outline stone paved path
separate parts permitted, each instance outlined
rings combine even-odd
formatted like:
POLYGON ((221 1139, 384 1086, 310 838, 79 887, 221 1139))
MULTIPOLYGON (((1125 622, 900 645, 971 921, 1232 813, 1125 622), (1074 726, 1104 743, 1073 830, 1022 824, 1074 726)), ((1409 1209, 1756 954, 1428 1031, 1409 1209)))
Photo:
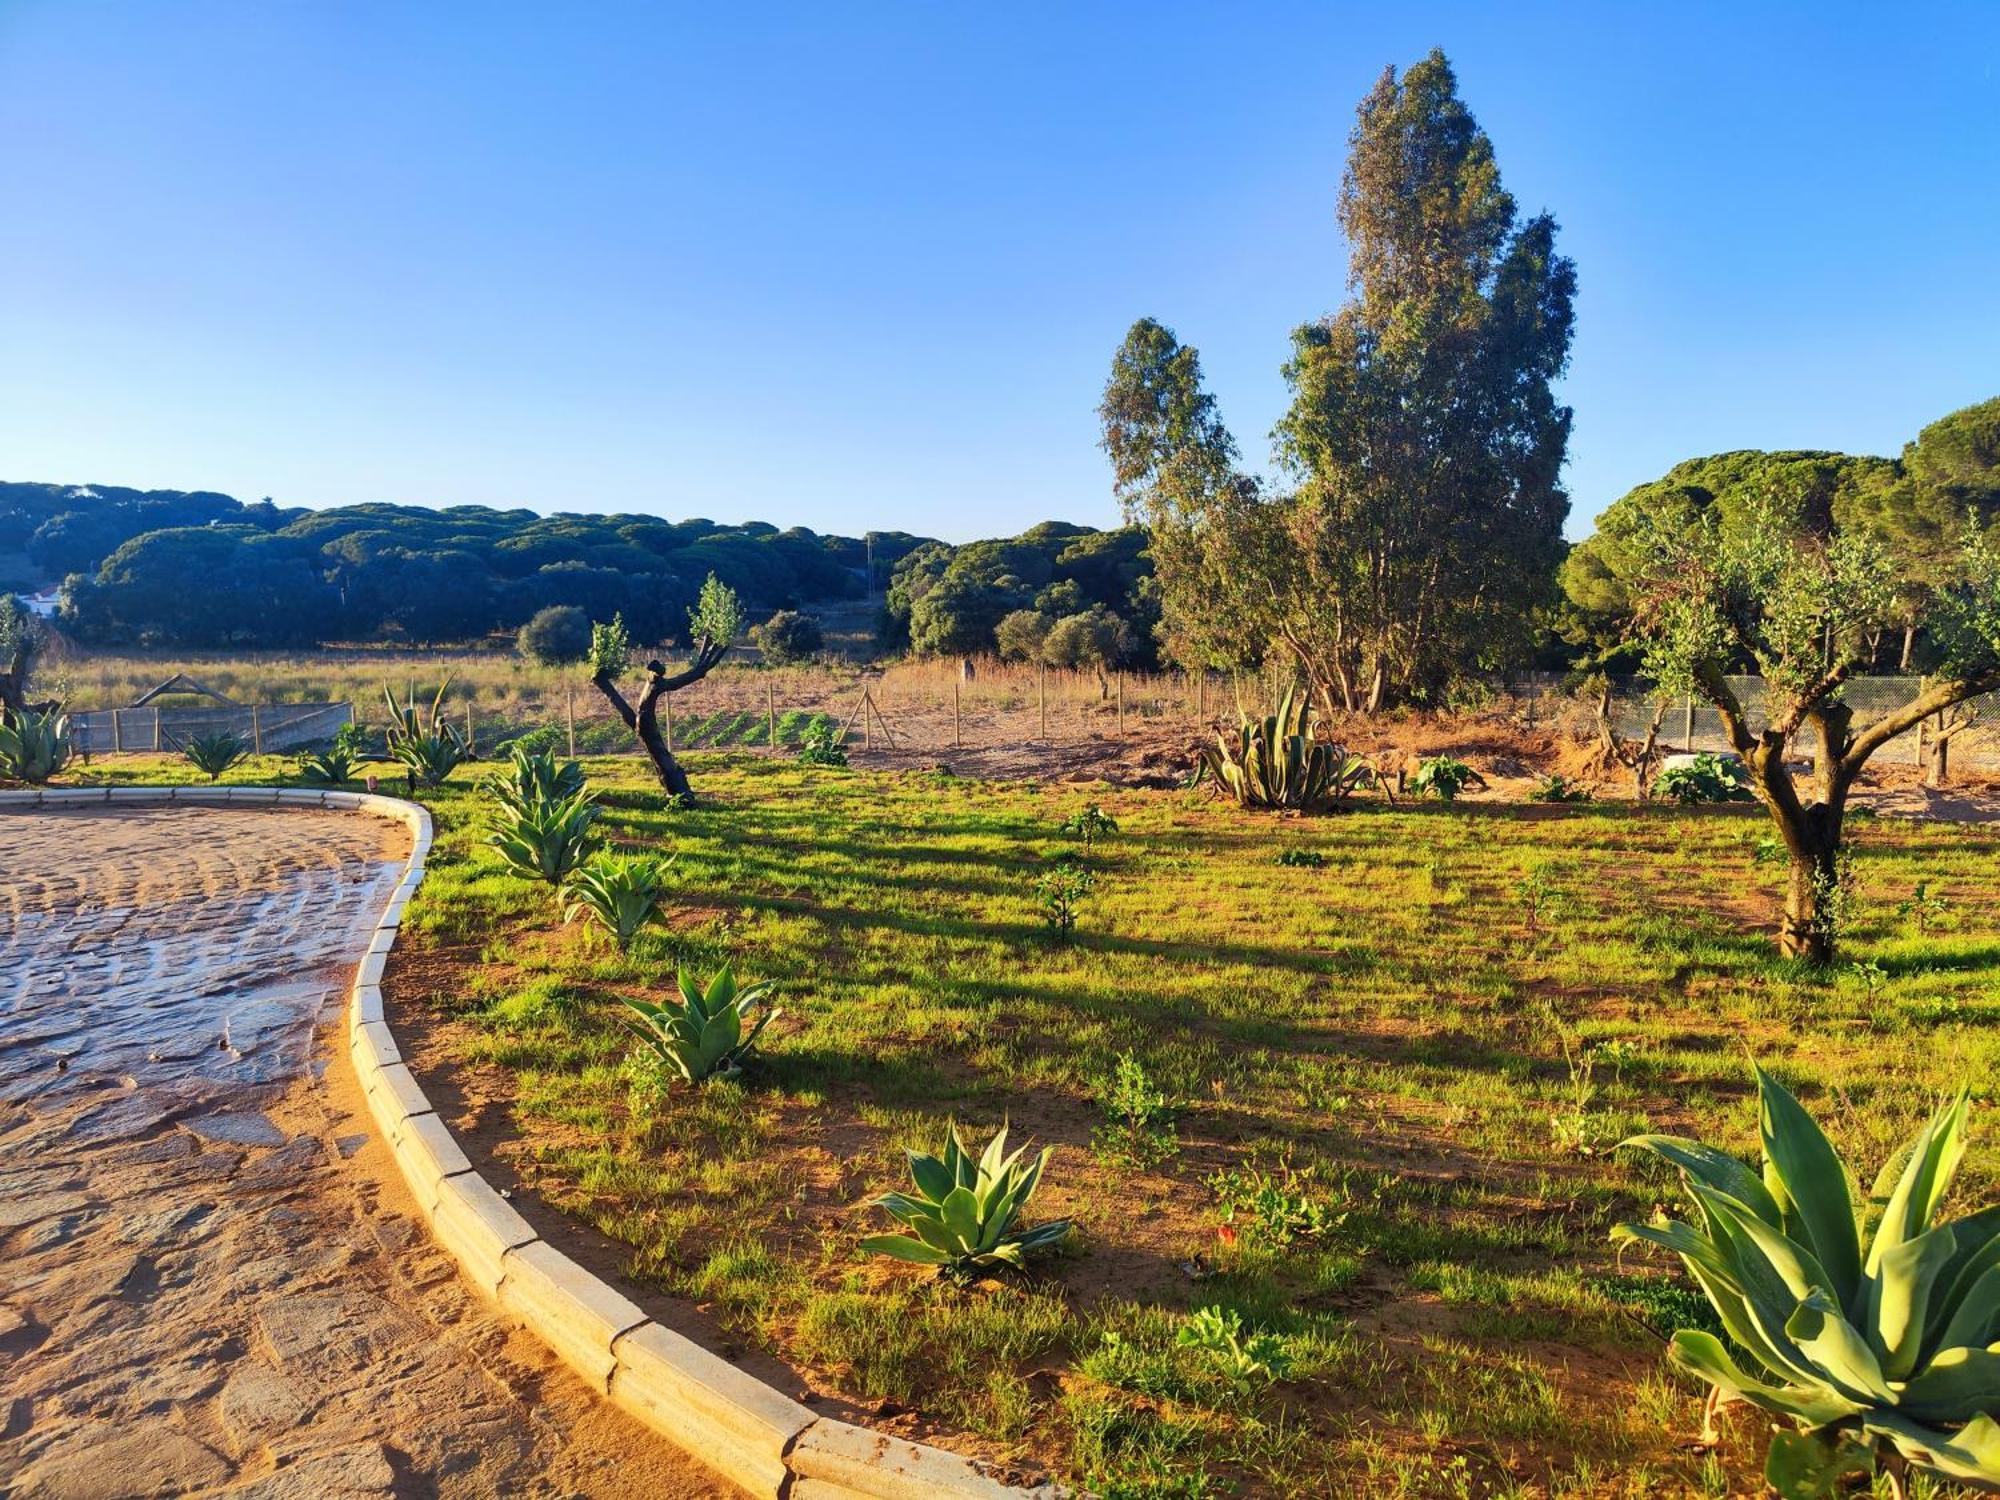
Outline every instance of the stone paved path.
POLYGON ((240 1497, 645 1495, 660 1500, 730 1493, 701 1469, 591 1395, 533 1340, 510 1327, 466 1288, 426 1237, 363 1108, 334 1025, 339 1001, 374 916, 398 877, 408 835, 378 819, 298 810, 230 808, 88 809, 0 814, 0 1496, 15 1500, 204 1494, 240 1497))

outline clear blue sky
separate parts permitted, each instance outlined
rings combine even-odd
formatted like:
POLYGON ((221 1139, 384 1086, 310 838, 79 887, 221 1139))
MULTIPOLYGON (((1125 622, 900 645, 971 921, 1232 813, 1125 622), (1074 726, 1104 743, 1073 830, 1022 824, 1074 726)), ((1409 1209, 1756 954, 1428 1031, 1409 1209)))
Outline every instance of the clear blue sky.
POLYGON ((1747 445, 1893 452, 1926 420, 2000 390, 2000 4, 1621 5, 833 4, 786 6, 0 2, 0 477, 209 489, 313 506, 367 500, 643 511, 972 538, 1046 519, 1115 521, 1093 413, 1111 352, 1133 317, 1156 315, 1197 346, 1245 453, 1264 463, 1290 327, 1338 306, 1346 274, 1333 203, 1354 105, 1381 68, 1443 45, 1525 211, 1551 209, 1581 272, 1570 527, 1682 457, 1747 445))

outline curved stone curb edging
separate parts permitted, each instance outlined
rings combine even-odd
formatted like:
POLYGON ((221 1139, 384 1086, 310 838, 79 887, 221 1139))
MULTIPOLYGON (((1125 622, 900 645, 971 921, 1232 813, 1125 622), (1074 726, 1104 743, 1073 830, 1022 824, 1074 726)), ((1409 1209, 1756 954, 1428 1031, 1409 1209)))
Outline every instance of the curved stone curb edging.
POLYGON ((380 982, 409 900, 423 879, 433 834, 430 816, 419 804, 375 794, 276 788, 188 786, 0 790, 0 806, 61 807, 116 802, 314 806, 384 817, 409 827, 414 842, 404 875, 381 914, 352 986, 347 1010, 349 1047, 370 1111, 438 1243, 451 1254, 468 1280, 542 1340, 592 1388, 752 1495, 780 1500, 1053 1500, 1067 1492, 1048 1485, 1031 1491, 1002 1484, 962 1456, 821 1416, 683 1336, 647 1318, 637 1305, 553 1247, 475 1170, 410 1073, 385 1019, 380 982))

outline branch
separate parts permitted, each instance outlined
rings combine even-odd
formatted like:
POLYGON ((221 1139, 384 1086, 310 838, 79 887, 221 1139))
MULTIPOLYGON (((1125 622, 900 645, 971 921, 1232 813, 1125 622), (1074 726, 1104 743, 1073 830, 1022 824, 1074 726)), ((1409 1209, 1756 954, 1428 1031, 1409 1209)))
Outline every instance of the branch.
POLYGON ((1742 705, 1716 662, 1708 659, 1696 667, 1695 680, 1716 708, 1735 751, 1748 761, 1758 742, 1750 731, 1742 705))
POLYGON ((1801 695, 1790 714, 1782 721, 1771 727, 1788 739, 1794 734, 1814 708, 1842 685, 1851 672, 1853 663, 1845 662, 1822 676, 1801 695))
POLYGON ((1872 723, 1854 740, 1842 762, 1842 770, 1851 777, 1857 775, 1869 757, 1890 740, 1912 728, 1929 716, 1983 694, 2000 688, 2000 665, 1942 682, 1901 709, 1886 714, 1872 723))
POLYGON ((628 729, 636 730, 637 724, 636 714, 607 673, 601 672, 593 675, 592 682, 611 703, 628 729))

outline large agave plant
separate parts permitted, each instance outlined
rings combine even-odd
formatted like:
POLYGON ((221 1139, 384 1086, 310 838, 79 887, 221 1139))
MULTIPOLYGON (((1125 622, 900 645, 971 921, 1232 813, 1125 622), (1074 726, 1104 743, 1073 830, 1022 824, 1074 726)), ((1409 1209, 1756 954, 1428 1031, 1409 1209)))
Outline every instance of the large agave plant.
POLYGON ((1369 765, 1337 745, 1313 741, 1310 730, 1311 711, 1308 701, 1288 688, 1275 713, 1258 720, 1243 716, 1233 736, 1218 732, 1216 745, 1201 750, 1200 773, 1212 777, 1244 807, 1317 811, 1337 805, 1373 779, 1369 765))
POLYGON ((251 744, 234 733, 226 730, 210 734, 190 736, 181 746, 183 757, 213 782, 247 756, 251 750, 251 744))
POLYGON ((45 783, 65 768, 73 757, 74 748, 69 719, 57 708, 41 714, 26 709, 8 721, 0 719, 0 777, 36 784, 45 783))
POLYGON ((684 968, 678 975, 681 1003, 659 1004, 623 996, 624 1002, 637 1016, 632 1029, 659 1060, 690 1084, 739 1071, 742 1061, 762 1032, 781 1012, 771 1007, 756 1014, 770 991, 770 984, 761 982, 738 988, 731 968, 725 965, 704 988, 693 982, 684 968))
POLYGON ((581 764, 573 760, 558 761, 553 751, 538 751, 517 742, 511 749, 507 769, 484 782, 483 790, 501 806, 518 811, 537 804, 568 800, 585 790, 586 780, 581 764))
POLYGON ((449 675, 440 684, 427 710, 420 709, 413 694, 408 701, 399 703, 391 687, 385 685, 383 691, 390 718, 385 732, 390 756, 407 767, 416 782, 428 786, 441 786, 457 767, 473 755, 465 739, 444 715, 444 700, 450 681, 449 675))
POLYGON ((665 862, 655 858, 606 855, 596 857, 575 871, 565 887, 564 915, 565 923, 593 917, 611 936, 620 952, 625 952, 646 924, 660 917, 660 903, 666 887, 665 862))
POLYGON ((564 799, 532 802, 518 809, 503 805, 493 810, 487 842, 514 874, 560 886, 577 872, 599 847, 594 825, 600 811, 587 789, 564 799))
POLYGON ((1849 1174, 1823 1133, 1788 1091, 1758 1069, 1763 1177, 1723 1152, 1682 1138, 1648 1135, 1625 1142, 1678 1166, 1696 1210, 1697 1223, 1620 1224, 1613 1238, 1650 1244, 1678 1253, 1755 1372, 1746 1372, 1722 1341, 1707 1332, 1679 1330, 1670 1343, 1669 1362, 1710 1384, 1712 1406, 1740 1400, 1790 1420, 1798 1430, 1774 1440, 1766 1477, 1787 1497, 1827 1494, 1838 1475, 1881 1465, 1894 1477, 1904 1466, 1928 1469, 1957 1480, 2000 1488, 2000 1209, 2000 1204, 1947 1224, 1934 1221, 1965 1150, 1966 1093, 1944 1106, 1877 1178, 1869 1201, 1880 1209, 1871 1234, 1865 1233, 1849 1174))
POLYGON ((942 1275, 964 1277, 1002 1266, 1021 1268, 1028 1252, 1057 1244, 1070 1232, 1070 1220, 1053 1221, 1023 1230, 1016 1225, 1036 1190, 1053 1150, 1047 1147, 1032 1162, 1024 1162, 1027 1147, 1006 1154, 1007 1128, 1003 1126, 978 1157, 967 1150, 954 1123, 949 1127, 942 1158, 909 1150, 906 1154, 916 1193, 886 1193, 876 1204, 910 1229, 911 1234, 884 1234, 863 1239, 861 1249, 901 1260, 936 1267, 942 1275))

